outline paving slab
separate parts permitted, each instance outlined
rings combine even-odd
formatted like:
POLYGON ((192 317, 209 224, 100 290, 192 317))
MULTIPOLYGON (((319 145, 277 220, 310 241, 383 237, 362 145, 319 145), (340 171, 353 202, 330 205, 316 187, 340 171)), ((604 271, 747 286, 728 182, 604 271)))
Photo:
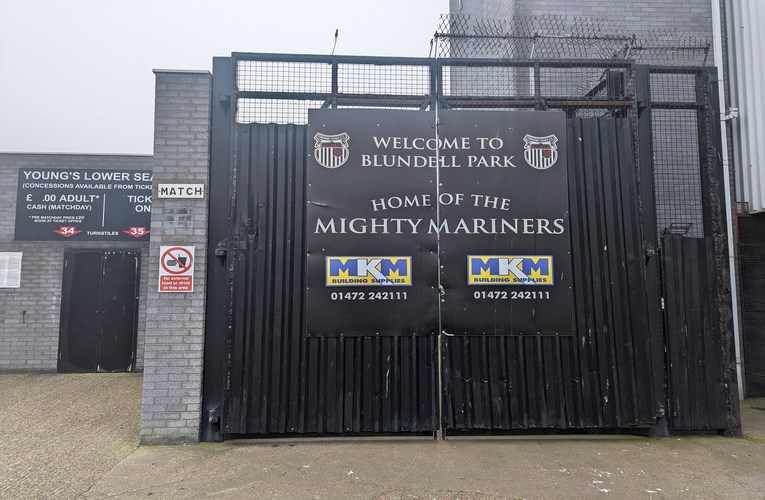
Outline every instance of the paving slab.
POLYGON ((747 400, 742 407, 744 437, 692 436, 657 438, 606 435, 493 438, 463 438, 438 441, 422 438, 403 439, 381 438, 341 439, 237 440, 216 444, 165 446, 138 446, 138 422, 141 376, 132 374, 57 375, 53 374, 0 374, 0 416, 5 424, 0 431, 0 498, 130 498, 173 499, 178 498, 403 499, 604 498, 765 498, 765 400, 747 400))

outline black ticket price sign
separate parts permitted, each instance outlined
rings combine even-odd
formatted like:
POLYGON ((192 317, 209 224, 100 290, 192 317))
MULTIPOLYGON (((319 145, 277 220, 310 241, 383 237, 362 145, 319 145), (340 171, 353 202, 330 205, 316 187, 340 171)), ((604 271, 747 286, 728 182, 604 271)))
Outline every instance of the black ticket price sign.
POLYGON ((152 172, 144 170, 20 168, 18 174, 18 180, 15 229, 15 240, 52 241, 58 240, 90 241, 149 240, 152 194, 152 172))

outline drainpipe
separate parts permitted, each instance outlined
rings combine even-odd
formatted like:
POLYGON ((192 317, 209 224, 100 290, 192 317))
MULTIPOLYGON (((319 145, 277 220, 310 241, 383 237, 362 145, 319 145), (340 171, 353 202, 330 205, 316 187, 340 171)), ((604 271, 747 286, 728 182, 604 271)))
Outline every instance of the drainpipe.
POLYGON ((733 322, 733 328, 735 348, 735 358, 739 399, 744 399, 742 348, 739 317, 738 290, 736 275, 737 264, 735 254, 735 243, 733 229, 733 202, 730 184, 730 168, 728 151, 727 128, 727 120, 728 120, 723 68, 722 23, 720 0, 711 0, 714 61, 717 70, 719 103, 721 126, 721 149, 724 179, 724 191, 727 219, 727 235, 733 322))

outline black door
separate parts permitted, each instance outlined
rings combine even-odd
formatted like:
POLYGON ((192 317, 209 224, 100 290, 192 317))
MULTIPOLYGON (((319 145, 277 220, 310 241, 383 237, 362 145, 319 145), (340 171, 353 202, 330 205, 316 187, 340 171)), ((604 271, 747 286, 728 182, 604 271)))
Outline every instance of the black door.
POLYGON ((92 372, 112 372, 131 371, 135 361, 136 343, 136 325, 138 306, 139 252, 135 250, 122 251, 84 250, 65 250, 58 365, 58 371, 65 373, 92 372))
POLYGON ((735 424, 728 422, 730 412, 726 411, 727 390, 723 357, 724 343, 721 334, 721 311, 716 307, 714 298, 720 294, 720 281, 714 262, 714 238, 693 238, 668 235, 663 238, 663 272, 664 294, 666 298, 666 331, 670 430, 692 431, 716 429, 728 429, 735 424))

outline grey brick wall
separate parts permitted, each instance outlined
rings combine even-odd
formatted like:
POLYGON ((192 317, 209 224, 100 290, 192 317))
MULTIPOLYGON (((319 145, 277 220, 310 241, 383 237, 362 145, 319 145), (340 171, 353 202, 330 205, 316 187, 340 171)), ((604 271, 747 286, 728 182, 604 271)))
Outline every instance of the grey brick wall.
POLYGON ((14 233, 18 170, 22 168, 73 168, 150 170, 152 166, 152 156, 122 155, 29 154, 0 153, 0 252, 23 252, 21 285, 19 289, 0 288, 0 370, 30 370, 53 371, 57 370, 57 363, 64 249, 96 249, 100 248, 121 249, 140 249, 142 265, 137 333, 138 340, 136 370, 142 370, 146 309, 145 292, 147 288, 147 259, 148 243, 134 242, 78 242, 64 241, 38 242, 14 241, 14 233))
POLYGON ((711 2, 707 0, 642 0, 636 1, 614 0, 514 0, 517 15, 561 14, 571 16, 616 17, 627 20, 630 30, 638 34, 643 34, 652 29, 675 28, 680 31, 708 33, 711 37, 711 2))
POLYGON ((152 209, 152 233, 149 262, 149 280, 143 393, 141 419, 141 439, 143 443, 186 443, 199 441, 204 333, 206 258, 208 199, 198 200, 156 199, 156 183, 204 183, 206 194, 208 183, 210 109, 211 75, 207 72, 178 72, 156 70, 154 165, 154 201, 152 209), (159 252, 162 245, 195 245, 194 293, 158 293, 158 272, 159 252))
POLYGON ((712 23, 711 2, 707 0, 643 0, 637 1, 615 0, 450 0, 450 14, 469 14, 477 18, 507 18, 513 15, 525 16, 550 14, 555 15, 600 17, 605 18, 612 17, 627 20, 630 31, 640 35, 652 30, 667 28, 674 28, 682 32, 704 33, 712 36, 712 23))
MULTIPOLYGON (((705 35, 712 41, 712 15, 711 2, 707 0, 643 0, 637 1, 615 0, 450 0, 450 14, 468 14, 475 19, 509 19, 515 16, 559 15, 573 17, 611 18, 620 22, 626 21, 627 31, 647 41, 653 41, 659 45, 670 42, 661 35, 674 30, 681 35, 688 33, 705 35)), ((456 55, 460 57, 508 57, 500 53, 494 54, 474 54, 467 53, 456 55)), ((692 62, 679 57, 677 64, 700 65, 702 53, 693 52, 700 60, 692 62)), ((706 63, 711 66, 713 59, 711 48, 706 63)), ((517 55, 521 57, 527 56, 526 52, 517 55)), ((644 57, 651 57, 650 52, 644 57)))
POLYGON ((450 0, 450 13, 455 14, 465 13, 480 18, 509 19, 514 13, 516 4, 525 0, 450 0))

